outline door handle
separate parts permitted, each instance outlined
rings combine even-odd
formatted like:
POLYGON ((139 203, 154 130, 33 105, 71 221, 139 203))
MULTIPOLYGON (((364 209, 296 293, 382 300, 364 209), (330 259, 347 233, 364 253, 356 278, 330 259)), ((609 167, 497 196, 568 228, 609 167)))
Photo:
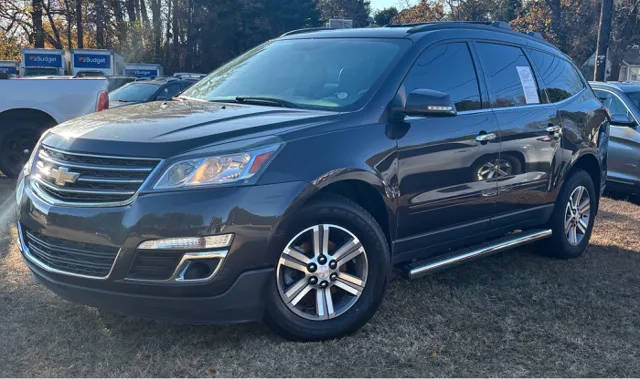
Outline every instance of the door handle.
POLYGON ((496 139, 496 135, 493 133, 484 133, 477 136, 476 137, 476 141, 483 143, 495 140, 496 139))
POLYGON ((561 127, 557 125, 549 125, 546 129, 547 132, 551 134, 556 134, 560 132, 561 131, 561 127))

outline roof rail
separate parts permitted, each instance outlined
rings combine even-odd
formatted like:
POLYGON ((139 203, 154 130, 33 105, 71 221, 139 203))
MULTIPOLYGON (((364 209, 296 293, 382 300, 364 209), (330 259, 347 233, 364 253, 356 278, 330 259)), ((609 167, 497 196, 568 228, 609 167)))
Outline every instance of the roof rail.
POLYGON ((531 32, 527 32, 526 34, 531 37, 542 40, 545 40, 541 33, 533 31, 529 31, 531 32))
POLYGON ((298 29, 283 33, 280 37, 311 32, 317 31, 328 30, 333 30, 336 28, 320 27, 309 27, 311 28, 306 28, 298 29))
POLYGON ((431 27, 435 25, 442 25, 446 24, 451 25, 481 25, 492 26, 501 29, 505 30, 512 31, 512 30, 508 22, 502 21, 446 21, 444 22, 439 22, 431 23, 419 24, 409 29, 408 33, 415 33, 427 30, 431 27))

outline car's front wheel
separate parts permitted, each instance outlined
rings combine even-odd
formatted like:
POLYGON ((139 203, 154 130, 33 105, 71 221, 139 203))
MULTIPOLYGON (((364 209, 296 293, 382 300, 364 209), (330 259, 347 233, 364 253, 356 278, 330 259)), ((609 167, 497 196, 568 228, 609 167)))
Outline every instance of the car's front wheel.
POLYGON ((297 340, 319 340, 337 337, 355 331, 368 321, 380 304, 389 274, 389 250, 385 236, 375 219, 360 206, 347 199, 339 197, 329 197, 314 202, 305 207, 287 224, 286 241, 277 253, 275 275, 266 313, 267 322, 285 337, 297 340))

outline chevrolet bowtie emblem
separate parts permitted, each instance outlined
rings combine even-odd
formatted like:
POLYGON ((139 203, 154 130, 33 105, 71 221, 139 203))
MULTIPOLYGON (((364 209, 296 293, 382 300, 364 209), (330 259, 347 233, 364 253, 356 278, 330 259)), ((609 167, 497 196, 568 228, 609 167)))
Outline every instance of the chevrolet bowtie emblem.
POLYGON ((54 168, 50 169, 49 173, 51 178, 55 179, 55 184, 60 186, 64 186, 68 183, 75 183, 80 174, 79 173, 71 172, 65 167, 59 167, 58 169, 54 168))

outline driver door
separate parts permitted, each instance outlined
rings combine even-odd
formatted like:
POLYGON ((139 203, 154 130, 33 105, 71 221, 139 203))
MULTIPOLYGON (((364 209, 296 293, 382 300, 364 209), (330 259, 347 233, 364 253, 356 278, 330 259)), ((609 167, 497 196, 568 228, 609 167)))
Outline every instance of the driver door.
POLYGON ((497 184, 490 173, 491 164, 499 158, 501 144, 499 138, 498 125, 493 112, 482 108, 481 88, 473 59, 468 44, 464 42, 452 42, 428 48, 417 61, 400 90, 407 94, 416 89, 428 89, 447 93, 456 107, 458 115, 446 117, 405 117, 407 131, 398 141, 398 175, 399 193, 398 233, 399 240, 394 248, 403 255, 410 256, 418 250, 436 253, 444 247, 451 248, 466 245, 489 230, 492 217, 495 213, 497 184))

